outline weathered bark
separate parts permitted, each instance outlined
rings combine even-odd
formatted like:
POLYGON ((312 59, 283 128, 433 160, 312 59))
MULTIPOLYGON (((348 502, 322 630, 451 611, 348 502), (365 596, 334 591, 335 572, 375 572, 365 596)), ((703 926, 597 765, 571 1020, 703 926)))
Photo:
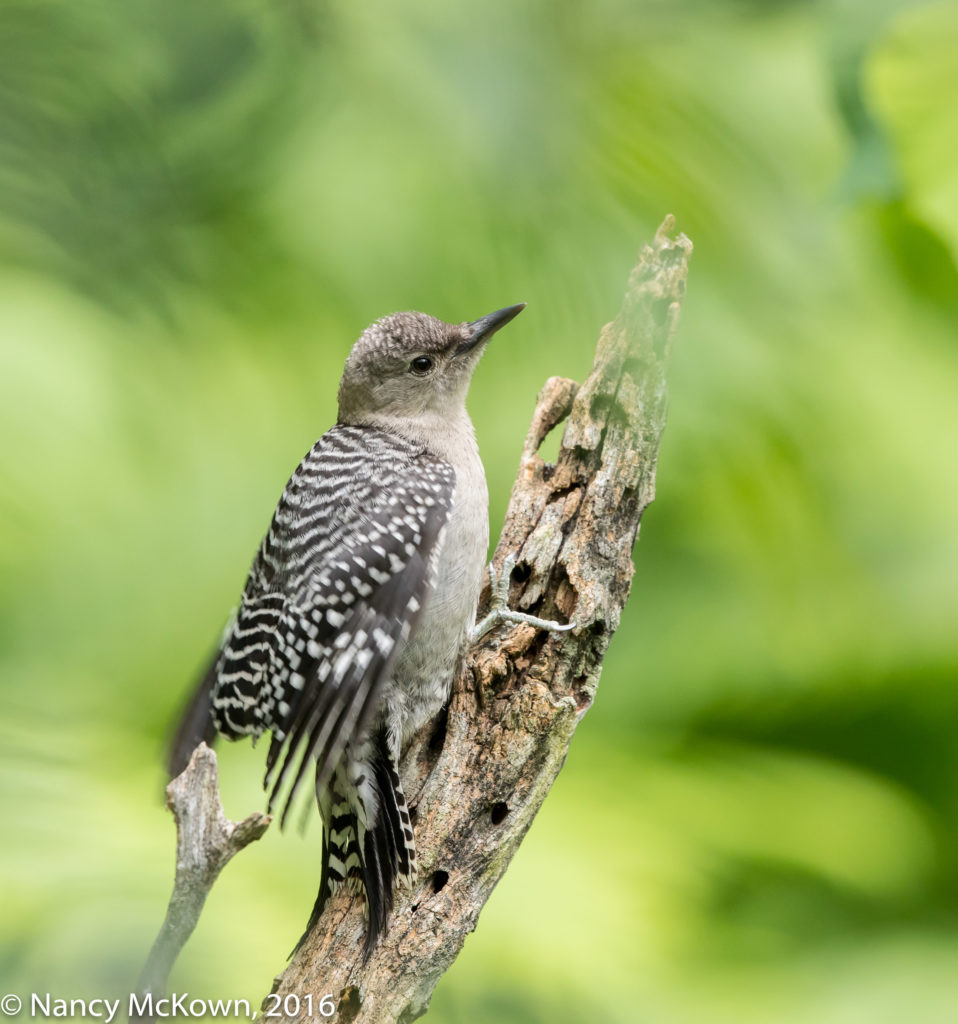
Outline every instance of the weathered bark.
POLYGON ((629 592, 634 568, 630 557, 642 513, 653 498, 656 463, 666 412, 666 364, 686 281, 691 244, 683 235, 669 239, 674 224, 669 216, 631 274, 621 312, 600 334, 593 370, 583 385, 553 377, 543 388, 523 450, 518 475, 494 559, 497 569, 514 554, 510 606, 578 624, 573 632, 547 634, 528 626, 500 626, 471 649, 455 683, 447 717, 423 731, 405 755, 403 769, 405 792, 416 813, 415 832, 421 876, 413 892, 400 894, 386 935, 364 965, 361 954, 365 929, 360 898, 343 892, 329 902, 316 929, 275 984, 263 1007, 283 1011, 295 1020, 325 1019, 366 1024, 406 1024, 424 1013, 436 983, 455 958, 559 772, 576 726, 594 698, 603 658, 629 592), (556 464, 545 464, 537 453, 543 439, 563 420, 568 418, 556 464))
POLYGON ((166 787, 167 805, 173 813, 177 828, 177 846, 174 888, 165 919, 137 985, 138 1006, 145 1005, 145 995, 164 996, 170 971, 183 946, 193 932, 208 894, 220 872, 234 855, 264 834, 270 823, 270 817, 257 811, 238 824, 226 819, 219 797, 216 756, 208 746, 201 744, 194 752, 186 769, 166 787))

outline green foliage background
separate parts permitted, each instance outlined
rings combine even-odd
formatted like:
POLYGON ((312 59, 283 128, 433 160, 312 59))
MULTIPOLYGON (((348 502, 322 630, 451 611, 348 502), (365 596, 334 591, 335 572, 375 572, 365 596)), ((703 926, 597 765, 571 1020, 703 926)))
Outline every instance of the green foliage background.
MULTIPOLYGON (((564 772, 459 961, 438 987, 430 1020, 438 1022, 653 1022, 657 1024, 938 1024, 956 1014, 958 938, 958 474, 958 5, 948 1, 490 0, 483 4, 325 0, 3 0, 0 4, 0 620, 0 990, 90 997, 129 990, 159 923, 171 883, 172 828, 162 804, 161 754, 170 723, 241 587, 249 560, 290 469, 335 416, 335 384, 350 343, 370 319, 413 307, 456 321, 523 299, 529 310, 491 345, 470 402, 490 479, 493 524, 501 520, 535 394, 546 375, 584 376, 599 326, 615 314, 634 253, 668 211, 697 246, 674 367, 657 500, 644 520, 633 596, 564 772)), ((223 875, 173 983, 197 996, 261 997, 303 925, 319 879, 316 822, 307 836, 270 834, 223 875)), ((238 817, 260 804, 262 753, 241 745, 222 751, 226 811, 238 817)))

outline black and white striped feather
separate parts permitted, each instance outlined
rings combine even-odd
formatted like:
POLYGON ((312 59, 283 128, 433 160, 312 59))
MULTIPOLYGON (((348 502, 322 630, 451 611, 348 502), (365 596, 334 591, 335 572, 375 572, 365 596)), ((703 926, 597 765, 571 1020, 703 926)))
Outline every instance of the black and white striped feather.
POLYGON ((348 745, 359 742, 373 724, 385 684, 428 596, 435 557, 449 513, 456 475, 449 464, 402 437, 369 427, 336 425, 316 443, 290 478, 253 564, 236 617, 216 661, 212 692, 212 712, 216 729, 230 737, 272 732, 266 782, 271 788, 270 805, 287 785, 282 821, 308 768, 315 764, 317 792, 327 786, 348 745))

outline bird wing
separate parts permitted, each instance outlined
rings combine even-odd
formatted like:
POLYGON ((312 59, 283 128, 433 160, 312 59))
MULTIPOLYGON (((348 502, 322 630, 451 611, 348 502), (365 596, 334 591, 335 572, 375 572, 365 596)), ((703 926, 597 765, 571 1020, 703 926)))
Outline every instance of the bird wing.
POLYGON ((369 428, 336 426, 320 439, 300 465, 287 486, 252 569, 232 636, 221 652, 219 681, 213 695, 214 711, 233 733, 273 731, 266 776, 271 806, 288 776, 291 780, 283 820, 308 766, 315 762, 318 787, 325 787, 346 745, 363 734, 372 721, 386 680, 425 603, 431 584, 432 568, 451 505, 456 474, 450 465, 403 439, 369 428))

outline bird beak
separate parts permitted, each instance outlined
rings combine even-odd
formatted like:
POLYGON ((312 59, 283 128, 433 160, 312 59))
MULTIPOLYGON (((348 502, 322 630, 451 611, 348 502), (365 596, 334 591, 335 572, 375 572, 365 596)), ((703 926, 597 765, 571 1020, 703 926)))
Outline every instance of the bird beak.
POLYGON ((520 303, 515 305, 503 308, 465 325, 466 330, 471 332, 465 341, 460 344, 455 351, 456 356, 466 353, 487 340, 498 330, 517 316, 525 307, 527 303, 520 303))

